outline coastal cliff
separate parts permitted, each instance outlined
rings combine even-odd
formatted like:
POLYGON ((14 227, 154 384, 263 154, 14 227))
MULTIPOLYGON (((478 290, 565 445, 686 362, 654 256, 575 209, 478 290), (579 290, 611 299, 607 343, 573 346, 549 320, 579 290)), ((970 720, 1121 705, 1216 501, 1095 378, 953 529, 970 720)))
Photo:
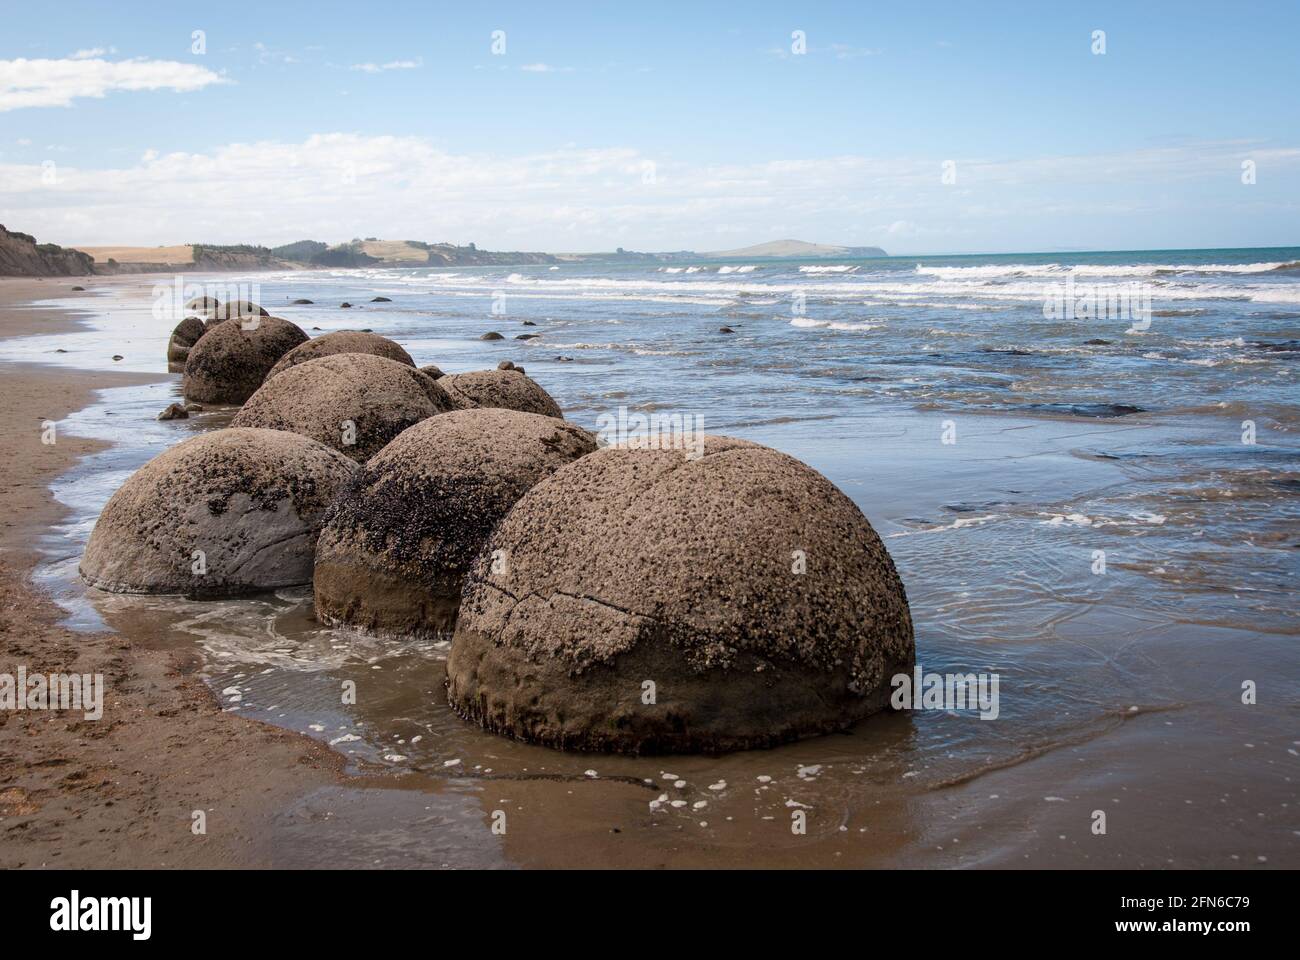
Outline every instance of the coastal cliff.
POLYGON ((52 244, 38 244, 32 235, 10 231, 0 224, 0 276, 83 276, 93 273, 93 258, 82 252, 52 244))

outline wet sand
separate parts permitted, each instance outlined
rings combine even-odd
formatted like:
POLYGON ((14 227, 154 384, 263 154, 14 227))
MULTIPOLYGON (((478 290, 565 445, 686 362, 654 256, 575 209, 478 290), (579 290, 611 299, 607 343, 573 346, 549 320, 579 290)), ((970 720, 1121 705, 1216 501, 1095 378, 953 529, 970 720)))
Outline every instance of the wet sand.
MULTIPOLYGON (((70 371, 44 365, 0 363, 10 444, 0 463, 0 672, 12 674, 22 665, 30 672, 103 673, 106 685, 104 718, 90 722, 83 714, 40 711, 0 711, 0 867, 55 867, 251 866, 272 863, 274 848, 260 841, 282 810, 321 785, 338 783, 341 758, 312 740, 224 713, 206 685, 194 675, 195 658, 142 649, 118 633, 80 633, 59 625, 66 615, 27 580, 39 555, 33 544, 66 511, 50 496, 49 481, 101 445, 57 428, 55 444, 42 444, 42 422, 59 422, 90 404, 95 390, 142 382, 140 375, 70 371), (207 811, 207 835, 191 832, 192 812, 207 811)), ((72 329, 76 319, 64 312, 23 307, 33 299, 54 299, 85 280, 0 280, 0 338, 72 329)))
MULTIPOLYGON (((11 635, 49 637, 38 649, 118 658, 123 698, 101 738, 121 737, 106 756, 134 774, 113 780, 112 807, 74 786, 106 762, 85 727, 23 738, 13 734, 32 714, 0 718, 4 754, 23 758, 10 813, 0 811, 0 862, 37 865, 60 853, 66 865, 478 866, 483 867, 950 867, 954 866, 1263 867, 1297 865, 1293 742, 1284 739, 1296 671, 1291 634, 1184 620, 1094 599, 1076 575, 1000 601, 951 609, 969 568, 1004 548, 992 523, 963 542, 937 538, 913 519, 957 498, 1015 497, 1025 487, 1052 501, 1125 484, 1120 460, 1079 458, 1073 450, 1141 445, 1130 423, 964 419, 963 434, 981 441, 952 450, 914 440, 934 419, 901 415, 774 430, 769 442, 822 468, 851 495, 866 487, 869 517, 901 563, 918 624, 918 656, 928 666, 976 669, 986 657, 1019 685, 1004 688, 1008 713, 1028 731, 1001 736, 967 716, 879 716, 845 733, 773 750, 714 757, 622 758, 558 753, 494 738, 451 717, 441 695, 443 651, 374 642, 314 625, 303 591, 236 606, 93 597, 85 619, 112 628, 89 638, 57 627, 58 611, 15 583, 11 594, 31 625, 6 631, 6 656, 37 657, 11 635), (1050 675, 1017 674, 1017 649, 1059 643, 1050 675), (189 811, 226 811, 222 832, 189 844, 189 811), (337 681, 354 679, 369 694, 350 712, 337 706, 337 681), (1268 696, 1246 711, 1236 697, 1241 677, 1258 679, 1268 696), (1090 830, 1096 809, 1107 811, 1109 832, 1099 837, 1090 830), (809 811, 807 834, 791 833, 791 813, 809 811), (980 620, 1017 633, 989 637, 980 620), (64 783, 73 763, 92 772, 64 783), (49 768, 40 760, 54 751, 65 760, 49 768), (498 810, 505 815, 505 833, 492 831, 498 810)), ((32 382, 11 414, 19 424, 78 410, 143 426, 174 392, 176 378, 6 366, 32 382), (118 388, 111 403, 93 403, 92 389, 118 388), (126 386, 152 379, 158 390, 126 386)), ((63 536, 70 563, 80 550, 76 538, 58 532, 59 514, 46 486, 61 471, 84 472, 95 443, 71 440, 48 462, 34 448, 4 465, 5 485, 25 486, 31 507, 6 511, 5 562, 29 570, 38 539, 63 536)), ((45 330, 52 313, 4 308, 2 336, 45 330)), ((168 426, 168 442, 222 424, 230 411, 214 409, 168 426)), ((23 295, 46 298, 65 281, 29 283, 23 295)), ((143 297, 146 277, 111 282, 143 297)), ((158 353, 157 344, 136 341, 133 350, 158 353)))

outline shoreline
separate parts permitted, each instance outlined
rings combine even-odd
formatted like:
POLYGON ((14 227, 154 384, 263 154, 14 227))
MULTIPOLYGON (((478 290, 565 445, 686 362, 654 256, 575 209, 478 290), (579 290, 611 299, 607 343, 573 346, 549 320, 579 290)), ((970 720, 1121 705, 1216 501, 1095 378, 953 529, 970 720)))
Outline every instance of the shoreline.
MULTIPOLYGON (((41 557, 35 541, 69 511, 53 498, 50 482, 107 444, 58 432, 52 446, 41 443, 41 423, 62 420, 92 404, 96 390, 151 382, 157 378, 141 374, 62 369, 51 364, 0 362, 14 424, 31 425, 0 465, 0 489, 9 508, 0 527, 0 671, 103 673, 106 686, 103 719, 92 723, 75 713, 0 711, 0 752, 6 759, 0 781, 0 867, 221 867, 270 865, 274 848, 252 843, 283 809, 314 789, 341 784, 342 756, 306 736, 223 712, 215 696, 195 673, 196 660, 142 648, 114 632, 86 634, 60 625, 66 614, 30 580, 41 557), (207 835, 191 833, 191 814, 199 808, 208 812, 207 835), (241 784, 250 765, 260 771, 255 789, 241 784)), ((55 280, 0 279, 0 339, 76 330, 81 323, 72 311, 34 307, 29 303, 66 295, 79 278, 55 280)))
MULTIPOLYGON (((28 635, 49 636, 50 654, 71 657, 102 643, 101 662, 122 661, 120 674, 143 699, 109 698, 121 721, 109 758, 131 772, 109 786, 127 791, 135 808, 111 795, 78 799, 72 764, 101 760, 95 722, 72 731, 52 768, 19 754, 51 783, 46 796, 4 792, 14 779, 0 780, 0 802, 20 811, 44 801, 54 817, 29 810, 15 837, 44 830, 91 854, 67 865, 494 867, 768 867, 1153 866, 1258 866, 1257 851, 1275 852, 1267 866, 1286 865, 1294 851, 1270 838, 1286 808, 1253 806, 1222 838, 1205 836, 1177 862, 1164 856, 1175 836, 1198 834, 1206 808, 1184 797, 1217 800, 1212 770, 1234 767, 1274 798, 1291 792, 1270 778, 1265 755, 1235 757, 1231 747, 1262 732, 1206 702, 1223 694, 1184 674, 1167 689, 1121 693, 1115 685, 1148 670, 1147 656, 1172 669, 1187 658, 1178 644, 1197 631, 1195 650, 1218 651, 1228 635, 1243 653, 1277 642, 1271 634, 1171 622, 1134 644, 1116 640, 1095 669, 1087 645, 1139 627, 1124 606, 1101 602, 1086 613, 1054 616, 1069 629, 1052 633, 1084 654, 1037 658, 1054 670, 1086 667, 1102 685, 1100 700, 1076 698, 1085 714, 1068 725, 1040 724, 1015 752, 980 758, 967 743, 949 771, 943 753, 915 753, 930 784, 915 772, 912 742, 939 734, 961 745, 960 721, 882 717, 840 737, 818 738, 768 752, 626 759, 522 747, 445 719, 439 662, 392 657, 321 669, 330 684, 377 668, 376 696, 350 715, 326 712, 323 698, 295 700, 278 679, 259 689, 257 659, 235 660, 236 676, 184 621, 195 614, 130 605, 105 618, 118 633, 87 634, 56 627, 61 611, 22 595, 15 601, 29 613, 28 635), (420 731, 422 766, 389 768, 326 742, 345 730, 340 721, 354 724, 373 754, 420 731), (1121 846, 1082 836, 1101 794, 1106 805, 1143 796, 1144 813, 1120 820, 1121 846), (691 784, 680 796, 711 801, 709 820, 647 814, 647 801, 672 788, 669 769, 691 784), (785 796, 835 817, 804 841, 790 841, 777 822, 785 796), (226 721, 217 693, 229 683, 243 687, 242 723, 226 721), (190 847, 188 798, 209 813, 209 837, 190 847), (1202 745, 1205 770, 1188 771, 1168 759, 1190 742, 1202 745), (489 817, 498 803, 511 813, 509 838, 492 836, 489 817), (776 782, 749 807, 750 782, 759 771, 776 782), (104 798, 115 803, 84 829, 85 808, 104 798), (820 786, 788 771, 819 768, 832 770, 820 786), (82 819, 58 817, 55 801, 80 803, 82 819), (733 799, 703 792, 714 781, 733 784, 733 799), (196 780, 194 769, 223 771, 217 779, 196 780), (239 776, 251 767, 258 777, 241 790, 239 776), (136 844, 148 822, 155 839, 136 844), (97 847, 100 828, 115 839, 97 847)), ((963 446, 948 449, 929 440, 935 414, 892 411, 809 433, 793 423, 772 428, 760 439, 822 468, 848 491, 871 486, 870 516, 900 562, 913 565, 909 596, 926 634, 923 662, 942 666, 972 655, 941 617, 965 571, 951 559, 979 549, 982 515, 963 537, 929 547, 926 538, 971 520, 935 513, 954 483, 991 494, 1026 487, 1032 504, 1060 504, 1128 481, 1118 458, 1074 457, 1078 445, 1122 455, 1152 423, 996 416, 963 420, 963 446), (861 443, 873 443, 877 462, 861 467, 861 443)), ((22 396, 61 382, 67 386, 59 407, 14 409, 33 424, 82 411, 127 429, 158 406, 121 407, 92 391, 136 383, 171 388, 171 375, 98 369, 121 343, 126 365, 157 352, 159 341, 127 322, 128 339, 64 344, 91 369, 4 362, 4 370, 29 377, 22 396)), ((26 478, 32 503, 4 538, 36 559, 34 532, 59 537, 59 482, 108 446, 59 434, 60 468, 26 478)), ((55 333, 81 324, 74 311, 6 306, 0 334, 55 333)), ((0 808, 0 865, 22 850, 30 867, 59 846, 9 844, 9 827, 21 817, 0 808)), ((123 288, 118 305, 147 294, 149 278, 137 275, 95 284, 123 288)), ((27 296, 51 300, 68 280, 28 281, 27 296)), ((1013 672, 1023 648, 1005 646, 987 657, 1013 672)), ((0 752, 8 755, 17 717, 0 715, 0 752)), ((473 340, 459 360, 481 366, 481 348, 473 340)), ((119 445, 140 457, 154 455, 134 438, 119 445)), ((1051 699, 1029 706, 1036 718, 1052 713, 1051 699)), ((1019 522, 1055 532, 1040 517, 1032 512, 1019 522)), ((312 293, 320 316, 333 315, 324 297, 312 293)), ((1023 640, 1044 641, 1030 619, 1023 640)), ((1251 676, 1271 660, 1256 651, 1251 676)), ((29 669, 43 667, 23 648, 29 669)), ((12 297, 0 280, 0 304, 12 297)))

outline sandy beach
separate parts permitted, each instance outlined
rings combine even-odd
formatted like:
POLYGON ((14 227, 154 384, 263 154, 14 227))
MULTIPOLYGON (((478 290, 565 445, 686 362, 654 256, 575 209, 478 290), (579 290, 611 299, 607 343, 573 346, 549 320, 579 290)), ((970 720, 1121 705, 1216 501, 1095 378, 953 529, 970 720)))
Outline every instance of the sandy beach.
MULTIPOLYGON (((50 480, 98 447, 95 442, 64 434, 53 445, 41 443, 42 422, 59 422, 87 406, 97 389, 141 382, 139 375, 64 371, 44 365, 3 363, 0 367, 13 443, 0 464, 0 490, 6 505, 0 541, 0 668, 11 673, 21 663, 31 672, 103 673, 107 682, 106 719, 101 724, 43 712, 3 712, 0 721, 0 867, 221 867, 269 865, 274 853, 260 842, 285 807, 323 785, 338 783, 341 758, 312 740, 223 713, 210 690, 193 676, 193 659, 141 649, 122 635, 78 633, 59 625, 64 614, 28 581, 39 555, 31 545, 64 512, 49 490, 50 480), (191 813, 196 809, 208 810, 211 826, 204 837, 191 833, 191 813), (250 768, 260 771, 255 781, 247 779, 250 768)), ((70 329, 76 319, 58 310, 25 308, 33 299, 50 300, 65 295, 76 280, 5 280, 0 280, 0 339, 70 329)))
MULTIPOLYGON (((104 673, 109 690, 102 722, 26 712, 0 714, 0 838, 0 864, 13 866, 776 867, 1268 867, 1294 865, 1296 846, 1289 811, 1295 788, 1280 764, 1284 706, 1273 696, 1253 714, 1234 707, 1239 675, 1265 677, 1285 660, 1285 633, 1165 618, 1116 603, 1052 604, 1031 581, 1033 603, 971 600, 958 617, 948 611, 963 567, 1014 548, 934 540, 952 525, 914 519, 953 499, 954 482, 974 498, 1030 488, 1046 503, 1124 484, 1123 459, 1148 436, 1125 422, 990 417, 962 420, 977 443, 950 453, 927 439, 932 418, 902 415, 821 423, 813 433, 799 419, 764 426, 764 440, 818 465, 850 492, 871 485, 870 516, 902 564, 927 663, 1021 669, 1007 701, 1014 732, 1005 738, 974 719, 879 716, 844 733, 781 748, 710 756, 629 758, 556 752, 492 737, 452 715, 442 690, 446 654, 436 648, 338 638, 311 620, 308 594, 215 603, 84 596, 85 588, 49 570, 74 569, 85 536, 50 490, 92 481, 93 502, 164 444, 228 422, 234 408, 214 407, 143 444, 119 442, 121 461, 103 441, 79 438, 112 414, 122 438, 142 430, 177 393, 178 376, 158 373, 163 330, 96 335, 64 341, 87 356, 77 367, 5 362, 2 372, 18 441, 0 469, 4 492, 2 671, 17 668, 104 673), (1023 630, 972 661, 967 617, 980 637, 1000 628, 1023 630), (374 692, 349 711, 329 705, 339 682, 351 679, 374 692), (809 835, 791 836, 789 810, 815 810, 809 835), (1111 840, 1089 832, 1097 809, 1111 816, 1111 840), (61 423, 56 444, 40 443, 46 420, 61 423), (195 810, 207 813, 207 834, 190 832, 195 810), (858 452, 866 441, 877 455, 865 473, 858 452), (510 815, 507 834, 491 830, 496 811, 510 815), (1010 603, 1002 628, 980 625, 1010 603), (116 349, 137 372, 112 371, 116 349), (1109 450, 1107 457, 1078 457, 1080 447, 1109 450)), ((76 310, 27 305, 71 296, 72 280, 0 281, 0 337, 76 332, 91 315, 84 294, 76 310)), ((150 277, 86 281, 95 310, 115 314, 148 296, 150 277)), ((484 366, 481 343, 430 350, 468 369, 484 366)), ((568 388, 576 421, 609 401, 568 388)), ((313 306, 303 326, 332 323, 335 307, 313 306)), ((267 276, 263 285, 286 304, 298 293, 267 276)))

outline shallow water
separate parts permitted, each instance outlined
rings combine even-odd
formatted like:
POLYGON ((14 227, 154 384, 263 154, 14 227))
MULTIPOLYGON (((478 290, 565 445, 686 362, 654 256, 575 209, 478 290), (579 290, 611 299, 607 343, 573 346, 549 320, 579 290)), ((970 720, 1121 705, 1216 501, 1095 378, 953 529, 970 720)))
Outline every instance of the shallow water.
MULTIPOLYGON (((907 588, 925 671, 1000 675, 999 717, 983 721, 975 711, 927 710, 871 719, 849 732, 772 750, 713 757, 633 758, 564 754, 485 735, 452 715, 441 694, 447 644, 369 638, 314 623, 308 587, 246 601, 197 602, 109 596, 81 587, 75 565, 103 502, 129 473, 168 444, 227 422, 232 411, 215 408, 184 422, 152 419, 178 392, 179 381, 110 390, 60 428, 114 442, 54 485, 71 516, 43 541, 51 560, 39 573, 80 628, 110 625, 148 644, 198 653, 205 676, 227 709, 308 733, 346 753, 356 770, 395 773, 412 791, 362 790, 318 799, 341 815, 332 828, 360 862, 418 862, 494 864, 606 863, 840 865, 995 863, 1293 864, 1297 862, 1295 707, 1300 686, 1295 602, 1300 477, 1293 367, 1300 333, 1300 250, 1084 255, 1073 258, 1077 283, 1150 283, 1154 314, 1143 331, 1131 319, 1044 321, 1042 303, 1066 274, 1065 261, 1038 256, 814 263, 654 266, 338 271, 207 279, 258 285, 252 298, 312 332, 364 327, 399 340, 417 360, 455 373, 510 359, 527 367, 579 425, 620 407, 703 416, 706 429, 765 442, 811 463, 855 499, 884 538, 907 588), (1091 810, 1142 795, 1104 837, 1089 833, 1091 810), (476 818, 481 828, 427 847, 429 818, 462 829, 476 818), (396 826, 367 842, 367 811, 378 811, 396 826), (537 340, 478 341, 486 330, 543 334, 537 340), (504 843, 485 829, 495 809, 513 824, 504 843), (1240 704, 1243 679, 1259 684, 1259 703, 1240 704), (359 703, 341 704, 341 683, 355 680, 359 703), (808 835, 790 833, 793 812, 808 816, 808 835), (1255 423, 1255 443, 1243 443, 1243 420, 1255 423)), ((85 331, 0 344, 3 357, 161 373, 172 318, 154 318, 147 278, 72 302, 89 313, 85 331)), ((315 863, 299 845, 287 845, 286 863, 315 863)))

